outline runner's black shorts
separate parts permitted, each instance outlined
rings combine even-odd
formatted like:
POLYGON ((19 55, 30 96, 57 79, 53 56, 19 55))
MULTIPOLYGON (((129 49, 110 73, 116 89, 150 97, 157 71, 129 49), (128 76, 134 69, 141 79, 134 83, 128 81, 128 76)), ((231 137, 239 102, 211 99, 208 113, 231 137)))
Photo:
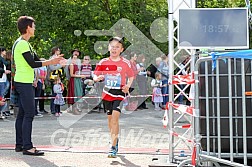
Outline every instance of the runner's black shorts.
POLYGON ((112 115, 113 110, 120 112, 121 112, 122 105, 121 101, 122 103, 122 100, 118 100, 110 101, 103 100, 104 111, 108 114, 106 115, 112 115))
MULTIPOLYGON (((121 112, 122 105, 121 101, 122 103, 122 100, 117 100, 111 101, 103 100, 104 110, 107 114, 108 115, 112 115, 112 111, 114 110, 120 112, 121 112)), ((125 94, 124 91, 123 93, 121 89, 109 89, 105 87, 104 86, 104 91, 108 92, 108 93, 116 96, 120 96, 124 97, 128 94, 125 94)))

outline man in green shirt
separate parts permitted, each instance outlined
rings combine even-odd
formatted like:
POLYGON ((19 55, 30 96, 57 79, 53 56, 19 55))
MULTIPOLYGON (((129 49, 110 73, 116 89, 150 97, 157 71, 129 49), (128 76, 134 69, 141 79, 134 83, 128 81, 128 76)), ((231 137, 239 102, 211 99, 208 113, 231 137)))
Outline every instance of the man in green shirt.
POLYGON ((33 49, 28 41, 30 38, 34 36, 35 28, 35 21, 32 17, 26 16, 20 16, 17 22, 18 29, 22 36, 16 40, 14 44, 12 49, 16 71, 14 79, 14 85, 16 90, 18 94, 19 107, 19 111, 17 116, 15 125, 16 133, 16 145, 15 152, 23 152, 24 155, 33 155, 35 156, 44 155, 44 152, 37 150, 33 145, 31 140, 32 128, 32 124, 35 113, 35 104, 34 97, 35 95, 33 85, 36 86, 36 80, 34 83, 34 68, 36 68, 53 64, 58 64, 67 62, 61 57, 64 55, 60 55, 52 59, 45 61, 40 61, 33 49))

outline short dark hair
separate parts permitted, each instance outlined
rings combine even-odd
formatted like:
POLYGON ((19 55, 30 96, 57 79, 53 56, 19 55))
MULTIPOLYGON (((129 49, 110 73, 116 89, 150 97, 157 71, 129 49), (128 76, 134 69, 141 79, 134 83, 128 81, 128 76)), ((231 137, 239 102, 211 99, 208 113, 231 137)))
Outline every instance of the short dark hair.
POLYGON ((60 47, 56 46, 52 48, 51 51, 51 55, 54 55, 57 50, 58 52, 59 48, 60 47))
POLYGON ((0 52, 6 51, 6 48, 2 46, 0 46, 0 52))
MULTIPOLYGON (((80 57, 81 55, 82 54, 80 50, 76 48, 77 49, 72 50, 71 53, 72 54, 76 51, 77 53, 78 51, 79 55, 80 57)), ((72 55, 72 56, 73 56, 74 55, 72 55)))
POLYGON ((28 26, 31 27, 32 27, 32 23, 36 22, 35 21, 32 17, 28 16, 21 16, 18 18, 17 25, 18 29, 21 34, 25 34, 28 27, 28 26))
POLYGON ((117 41, 122 44, 123 49, 124 47, 124 42, 123 38, 117 37, 111 37, 113 38, 109 39, 109 43, 112 41, 117 41))

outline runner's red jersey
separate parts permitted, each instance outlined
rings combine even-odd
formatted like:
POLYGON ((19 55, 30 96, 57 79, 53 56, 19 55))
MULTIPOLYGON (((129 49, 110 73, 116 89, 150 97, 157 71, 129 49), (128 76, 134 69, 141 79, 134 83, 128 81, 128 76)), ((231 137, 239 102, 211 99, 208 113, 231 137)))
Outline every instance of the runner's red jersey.
POLYGON ((119 61, 114 61, 109 58, 105 58, 103 59, 98 63, 94 72, 94 74, 98 76, 100 75, 104 75, 105 79, 104 78, 104 83, 105 85, 103 90, 102 97, 103 99, 108 101, 119 100, 123 100, 125 96, 122 94, 122 88, 127 82, 126 83, 127 78, 134 77, 134 73, 131 67, 130 61, 122 57, 121 57, 119 61), (117 92, 121 92, 121 93, 117 93, 117 92), (119 91, 114 91, 117 90, 119 91))

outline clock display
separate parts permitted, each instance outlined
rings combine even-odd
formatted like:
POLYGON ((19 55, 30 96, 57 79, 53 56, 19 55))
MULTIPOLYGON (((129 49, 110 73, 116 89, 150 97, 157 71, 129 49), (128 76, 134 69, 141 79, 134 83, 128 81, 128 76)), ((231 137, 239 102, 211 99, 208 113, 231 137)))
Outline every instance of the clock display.
POLYGON ((200 25, 195 27, 197 31, 203 32, 206 33, 229 33, 227 32, 239 33, 239 26, 233 26, 221 24, 219 25, 200 25))
POLYGON ((179 12, 178 35, 179 48, 221 48, 240 49, 244 49, 249 47, 249 42, 248 9, 246 8, 198 8, 194 9, 180 9, 179 12))

